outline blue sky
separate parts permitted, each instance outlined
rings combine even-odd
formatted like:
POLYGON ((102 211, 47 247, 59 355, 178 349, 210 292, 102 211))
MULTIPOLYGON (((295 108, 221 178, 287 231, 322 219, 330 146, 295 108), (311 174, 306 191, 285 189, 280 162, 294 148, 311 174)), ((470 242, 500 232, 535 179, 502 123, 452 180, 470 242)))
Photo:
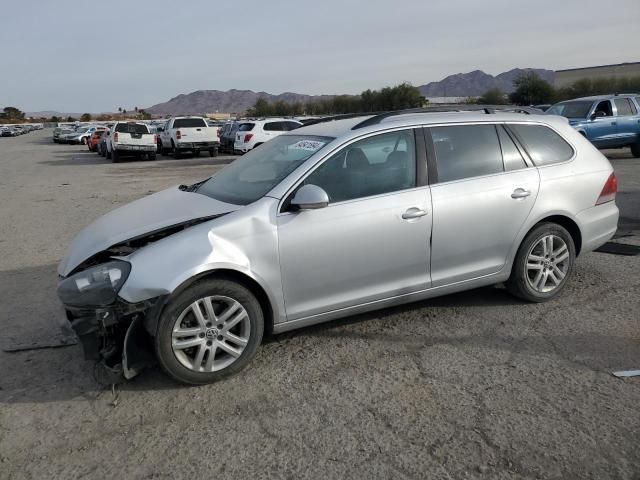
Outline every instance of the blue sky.
POLYGON ((26 111, 96 112, 153 105, 177 95, 201 89, 249 89, 278 93, 289 91, 312 94, 353 93, 408 81, 417 86, 452 74, 480 69, 493 75, 518 66, 557 69, 613 63, 640 61, 640 0, 618 0, 610 3, 599 0, 296 0, 244 0, 240 2, 141 0, 99 2, 31 0, 3 2, 0 26, 0 108, 9 104, 26 111))

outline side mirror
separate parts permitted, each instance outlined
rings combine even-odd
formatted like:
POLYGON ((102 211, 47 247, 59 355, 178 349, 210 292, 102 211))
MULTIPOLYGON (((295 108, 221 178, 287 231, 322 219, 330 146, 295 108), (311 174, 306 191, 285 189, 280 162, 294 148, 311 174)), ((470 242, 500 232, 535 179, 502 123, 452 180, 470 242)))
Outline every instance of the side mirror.
POLYGON ((298 210, 310 210, 324 208, 328 206, 329 202, 328 194, 321 188, 315 185, 307 184, 298 189, 291 201, 291 206, 298 210))

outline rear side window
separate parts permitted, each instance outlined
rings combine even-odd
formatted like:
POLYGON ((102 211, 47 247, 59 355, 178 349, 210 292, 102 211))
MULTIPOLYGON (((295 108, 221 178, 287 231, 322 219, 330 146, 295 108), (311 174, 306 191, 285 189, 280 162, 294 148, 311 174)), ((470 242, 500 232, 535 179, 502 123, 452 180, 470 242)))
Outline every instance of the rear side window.
POLYGON ((537 125, 514 124, 509 126, 516 134, 536 166, 542 166, 566 161, 572 158, 574 152, 571 146, 559 135, 551 129, 545 126, 537 125))
POLYGON ((434 127, 430 129, 435 148, 438 177, 438 182, 444 182, 499 173, 503 171, 503 163, 502 154, 495 126, 491 125, 466 125, 460 126, 434 127))
POLYGON ((267 131, 283 131, 284 129, 282 126, 282 122, 269 122, 264 124, 264 130, 267 131))
POLYGON ((183 119, 177 119, 174 121, 173 128, 198 128, 207 127, 205 120, 201 118, 187 118, 183 119))
POLYGON ((148 127, 144 124, 130 123, 118 123, 115 129, 116 132, 136 134, 144 134, 149 133, 148 127))
POLYGON ((297 124, 299 123, 291 122, 282 122, 284 127, 284 130, 287 131, 296 130, 294 129, 300 128, 301 125, 297 124))
POLYGON ((255 124, 256 123, 243 123, 239 125, 238 130, 239 131, 250 131, 254 128, 255 124))
POLYGON ((616 107, 618 116, 628 116, 633 114, 631 103, 629 99, 625 98, 619 98, 614 100, 616 107))
POLYGON ((505 171, 510 171, 527 168, 526 163, 522 155, 509 135, 502 126, 497 126, 502 152, 505 171))

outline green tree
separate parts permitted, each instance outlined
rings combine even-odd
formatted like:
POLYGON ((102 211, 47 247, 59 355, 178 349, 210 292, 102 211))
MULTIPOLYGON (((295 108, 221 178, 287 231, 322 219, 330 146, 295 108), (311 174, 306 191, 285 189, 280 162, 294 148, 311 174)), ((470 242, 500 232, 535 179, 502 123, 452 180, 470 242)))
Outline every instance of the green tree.
POLYGON ((486 91, 483 95, 476 99, 474 103, 482 104, 487 105, 500 105, 508 103, 508 99, 506 95, 503 91, 498 88, 494 88, 486 91))
POLYGON ((88 122, 92 120, 92 118, 91 114, 87 113, 84 113, 80 118, 81 121, 84 122, 88 122))
POLYGON ((68 116, 66 120, 66 122, 75 122, 77 121, 74 117, 70 116, 68 116))
POLYGON ((20 121, 24 120, 25 114, 20 110, 18 108, 9 106, 3 109, 3 118, 4 118, 10 121, 20 121))
POLYGON ((519 105, 531 105, 549 103, 553 102, 555 95, 555 90, 551 84, 538 76, 535 72, 530 71, 523 74, 514 80, 515 91, 510 94, 509 98, 512 103, 519 105))

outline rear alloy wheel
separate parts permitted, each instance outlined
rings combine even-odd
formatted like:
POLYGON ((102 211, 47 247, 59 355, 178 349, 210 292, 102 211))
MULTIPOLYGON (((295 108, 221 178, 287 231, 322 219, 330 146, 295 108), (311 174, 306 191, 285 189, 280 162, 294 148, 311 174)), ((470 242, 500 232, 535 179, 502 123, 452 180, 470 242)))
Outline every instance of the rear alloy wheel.
POLYGON ((181 293, 167 308, 161 317, 155 341, 156 352, 161 365, 176 380, 190 384, 204 384, 213 382, 238 372, 248 364, 255 354, 262 338, 264 326, 262 310, 255 296, 243 286, 234 282, 225 280, 208 280, 199 283, 181 293))
POLYGON ((523 299, 534 302, 541 302, 549 300, 557 296, 564 287, 572 270, 575 259, 575 247, 572 237, 564 227, 553 223, 545 223, 538 226, 527 235, 519 248, 514 264, 511 276, 507 283, 508 289, 515 295, 523 299))

